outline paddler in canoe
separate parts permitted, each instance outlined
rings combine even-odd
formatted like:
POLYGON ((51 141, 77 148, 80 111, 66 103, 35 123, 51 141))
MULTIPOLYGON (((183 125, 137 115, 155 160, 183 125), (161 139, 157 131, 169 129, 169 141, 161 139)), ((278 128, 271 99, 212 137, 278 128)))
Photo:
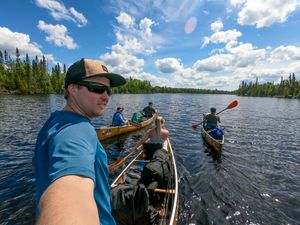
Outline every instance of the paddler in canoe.
POLYGON ((125 118, 123 114, 124 109, 125 108, 120 106, 118 107, 117 107, 116 111, 113 116, 112 121, 112 126, 123 126, 128 124, 128 119, 125 118))
POLYGON ((220 118, 216 113, 216 108, 212 107, 210 110, 210 113, 204 114, 203 123, 203 127, 201 133, 205 141, 214 149, 220 154, 224 143, 224 136, 223 129, 219 127, 218 128, 218 123, 221 123, 220 118))
POLYGON ((216 116, 216 108, 212 107, 211 109, 210 107, 210 113, 208 113, 204 116, 203 121, 203 126, 205 130, 210 130, 214 129, 218 127, 218 123, 221 123, 220 118, 217 114, 216 116))
POLYGON ((148 105, 149 106, 147 106, 142 110, 142 114, 147 118, 148 118, 152 117, 156 112, 157 114, 157 110, 153 107, 153 103, 151 102, 149 102, 148 105))

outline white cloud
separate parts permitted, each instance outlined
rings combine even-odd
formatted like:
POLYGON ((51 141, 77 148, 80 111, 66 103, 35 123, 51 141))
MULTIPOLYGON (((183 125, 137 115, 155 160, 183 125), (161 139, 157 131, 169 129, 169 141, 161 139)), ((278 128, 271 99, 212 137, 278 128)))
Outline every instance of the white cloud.
POLYGON ((112 68, 112 71, 122 74, 128 77, 140 78, 144 80, 142 74, 145 75, 145 74, 153 80, 154 75, 143 72, 144 60, 135 55, 147 55, 152 54, 157 50, 154 47, 156 42, 155 39, 157 37, 153 37, 151 27, 155 22, 150 19, 145 17, 136 23, 134 18, 130 15, 126 13, 122 12, 116 17, 117 23, 122 26, 115 26, 115 34, 117 43, 112 46, 110 53, 106 53, 100 56, 100 57, 108 66, 112 68))
POLYGON ((165 73, 174 73, 182 70, 183 67, 181 61, 177 59, 173 58, 166 58, 162 59, 156 60, 154 64, 156 68, 157 69, 162 72, 165 73))
POLYGON ((152 54, 156 52, 156 50, 159 46, 160 39, 156 36, 154 37, 152 33, 151 26, 155 24, 155 22, 145 17, 138 22, 138 26, 135 22, 135 19, 129 15, 125 13, 120 13, 118 17, 116 17, 118 23, 122 25, 121 27, 115 27, 115 33, 117 41, 117 44, 121 45, 125 49, 128 51, 133 51, 132 54, 141 54, 148 55, 152 54))
POLYGON ((36 43, 32 42, 29 35, 24 33, 14 32, 9 29, 5 27, 0 27, 0 50, 4 52, 5 49, 11 57, 14 58, 15 56, 16 48, 18 48, 20 53, 20 58, 24 58, 27 53, 30 58, 33 58, 37 56, 40 58, 44 55, 45 57, 49 63, 54 63, 54 64, 58 63, 52 54, 44 54, 41 49, 41 46, 36 43))
POLYGON ((116 18, 118 22, 119 23, 123 25, 124 26, 126 27, 124 28, 130 29, 128 28, 133 28, 135 22, 134 18, 127 14, 128 13, 121 12, 119 16, 117 17, 116 18))
POLYGON ((22 57, 24 57, 26 53, 33 57, 42 55, 41 47, 37 43, 31 42, 30 38, 31 37, 27 34, 16 32, 14 32, 9 29, 5 27, 0 27, 0 50, 4 51, 5 49, 10 55, 15 56, 16 47, 17 48, 18 48, 22 57))
POLYGON ((240 6, 248 0, 230 0, 230 4, 235 7, 239 7, 240 6))
MULTIPOLYGON (((148 57, 143 60, 143 56, 155 53, 162 48, 166 52, 175 39, 173 30, 168 30, 164 22, 168 24, 172 22, 185 21, 183 17, 190 18, 192 10, 188 10, 186 15, 182 15, 182 6, 191 1, 181 1, 180 3, 171 5, 170 1, 153 1, 154 7, 163 6, 167 8, 160 7, 160 12, 149 8, 149 2, 142 0, 137 2, 130 1, 117 1, 119 8, 123 9, 117 18, 118 23, 114 30, 118 42, 112 46, 111 53, 105 54, 99 57, 110 64, 114 71, 139 79, 151 81, 152 85, 180 87, 187 87, 229 90, 237 89, 242 80, 253 80, 257 77, 262 81, 278 80, 280 76, 287 73, 288 71, 297 73, 300 69, 300 65, 294 60, 298 60, 298 48, 294 46, 289 47, 285 46, 274 50, 268 46, 264 48, 254 46, 250 43, 244 43, 239 40, 243 35, 239 30, 235 29, 223 30, 226 25, 222 19, 217 17, 210 25, 211 35, 204 37, 202 47, 212 44, 217 44, 216 49, 209 49, 212 45, 208 46, 209 56, 204 57, 194 61, 192 66, 185 67, 182 59, 170 56, 165 58, 160 58, 153 63, 158 72, 144 73, 144 65, 152 66, 152 57, 148 57), (281 57, 284 59, 285 63, 281 61, 278 63, 271 64, 281 57), (158 36, 155 32, 156 29, 165 29, 158 36), (162 23, 161 19, 166 19, 162 23), (145 15, 149 17, 142 17, 145 15)), ((264 9, 260 6, 266 6, 270 8, 270 0, 263 2, 261 1, 253 11, 253 18, 249 7, 258 0, 229 0, 231 5, 236 8, 237 12, 247 12, 249 17, 254 23, 251 25, 263 24, 264 27, 267 23, 259 19, 271 17, 276 22, 276 16, 280 17, 285 14, 289 16, 292 11, 284 11, 276 14, 268 10, 265 16, 264 9)), ((186 43, 184 43, 185 38, 180 37, 183 42, 178 44, 179 48, 184 49, 186 43)), ((201 14, 210 14, 210 12, 201 10, 201 14)), ((196 44, 189 42, 189 47, 196 44)), ((288 0, 287 2, 292 5, 292 1, 288 0)), ((285 7, 277 7, 282 10, 285 7)), ((289 4, 283 3, 286 7, 289 4)))
POLYGON ((141 42, 136 38, 125 35, 119 31, 116 31, 116 37, 118 44, 118 45, 122 45, 122 48, 127 51, 132 51, 134 53, 138 53, 143 52, 143 46, 141 42))
POLYGON ((145 18, 140 21, 139 27, 141 31, 141 35, 144 39, 148 39, 152 37, 152 32, 151 27, 154 23, 153 21, 147 18, 145 18))
POLYGON ((150 81, 152 86, 163 86, 172 87, 174 84, 168 79, 163 77, 159 77, 150 73, 142 72, 140 73, 139 73, 132 75, 132 77, 141 80, 145 80, 150 81))
POLYGON ((300 67, 299 63, 281 62, 279 62, 275 64, 271 64, 266 61, 263 61, 257 65, 248 67, 240 68, 236 69, 233 73, 235 74, 234 79, 238 80, 240 83, 242 80, 251 81, 255 81, 256 77, 257 79, 258 77, 259 83, 268 82, 273 82, 278 83, 276 82, 280 81, 280 77, 283 76, 285 80, 286 79, 288 75, 288 74, 293 72, 297 74, 298 73, 300 72, 300 67))
POLYGON ((43 31, 47 34, 46 39, 46 41, 50 43, 54 43, 55 46, 61 47, 65 47, 69 49, 73 49, 78 48, 78 45, 74 42, 73 38, 68 35, 68 31, 66 27, 63 25, 58 25, 46 24, 44 21, 40 20, 38 24, 38 28, 43 31))
POLYGON ((243 34, 235 29, 232 30, 222 31, 217 32, 213 34, 209 37, 204 37, 203 40, 202 48, 209 44, 210 42, 215 44, 220 43, 226 43, 224 44, 231 42, 236 42, 237 39, 243 34))
POLYGON ((59 21, 62 20, 72 21, 77 24, 78 27, 82 27, 86 25, 87 24, 87 20, 82 13, 77 12, 73 7, 72 7, 68 9, 64 6, 64 4, 55 0, 35 0, 36 5, 39 7, 44 8, 48 10, 50 14, 54 19, 59 21))
POLYGON ((256 49, 249 43, 245 43, 247 44, 240 44, 234 47, 229 45, 226 46, 226 49, 234 58, 233 64, 237 67, 246 67, 250 65, 255 64, 257 61, 265 59, 266 51, 265 49, 256 49))
POLYGON ((289 45, 290 46, 280 46, 273 50, 270 55, 269 62, 274 63, 282 61, 300 60, 300 47, 293 46, 289 45))
POLYGON ((232 55, 226 54, 216 54, 218 55, 209 56, 211 57, 205 59, 196 61, 193 66, 193 68, 194 70, 199 72, 203 71, 214 72, 228 69, 228 67, 232 65, 234 57, 232 55))
POLYGON ((72 6, 71 8, 69 8, 70 13, 72 14, 77 22, 78 27, 82 27, 86 25, 88 21, 87 20, 82 13, 77 12, 72 6))
POLYGON ((122 47, 122 46, 117 44, 112 47, 112 52, 100 56, 100 59, 104 61, 108 66, 112 68, 112 71, 118 73, 123 74, 128 76, 132 76, 133 74, 142 72, 144 64, 144 60, 143 59, 139 59, 135 56, 128 54, 127 50, 122 47))
POLYGON ((143 71, 144 64, 144 60, 140 59, 135 56, 128 53, 127 49, 126 49, 122 46, 118 44, 112 46, 112 52, 101 55, 99 58, 104 61, 107 65, 109 69, 109 71, 121 74, 126 77, 128 78, 130 77, 135 78, 141 80, 145 80, 150 81, 153 86, 169 86, 169 87, 173 85, 168 79, 163 77, 159 77, 150 73, 147 73, 143 71))
POLYGON ((215 21, 215 22, 211 24, 211 29, 214 33, 219 31, 223 29, 223 24, 221 20, 219 20, 215 21))
POLYGON ((282 23, 286 22, 288 18, 300 5, 300 0, 284 0, 286 1, 278 0, 263 0, 265 1, 257 0, 231 0, 231 4, 236 7, 237 6, 242 7, 238 14, 238 23, 241 25, 255 25, 257 28, 268 27, 275 23, 282 23))
POLYGON ((209 15, 209 12, 207 10, 203 10, 203 14, 205 15, 209 15))

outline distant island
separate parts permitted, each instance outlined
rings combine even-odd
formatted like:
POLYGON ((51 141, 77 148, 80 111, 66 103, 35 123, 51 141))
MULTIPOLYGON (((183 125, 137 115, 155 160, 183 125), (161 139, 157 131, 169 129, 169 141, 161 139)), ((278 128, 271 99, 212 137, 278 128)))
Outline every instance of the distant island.
MULTIPOLYGON (((64 80, 67 69, 64 63, 63 68, 57 63, 51 70, 51 74, 48 70, 47 62, 44 56, 40 59, 36 56, 34 60, 30 60, 27 53, 24 60, 20 60, 20 54, 18 48, 16 48, 16 57, 13 61, 5 49, 4 54, 0 49, 0 94, 10 93, 19 94, 49 94, 53 93, 60 94, 64 94, 64 80)), ((289 75, 288 80, 283 80, 282 76, 280 84, 267 83, 259 84, 257 77, 255 82, 242 82, 238 90, 232 91, 187 88, 174 88, 168 87, 152 86, 149 81, 143 81, 129 77, 125 85, 113 89, 113 93, 145 94, 150 93, 180 93, 215 94, 235 94, 241 96, 272 97, 295 98, 300 98, 300 81, 297 81, 294 73, 289 75)))

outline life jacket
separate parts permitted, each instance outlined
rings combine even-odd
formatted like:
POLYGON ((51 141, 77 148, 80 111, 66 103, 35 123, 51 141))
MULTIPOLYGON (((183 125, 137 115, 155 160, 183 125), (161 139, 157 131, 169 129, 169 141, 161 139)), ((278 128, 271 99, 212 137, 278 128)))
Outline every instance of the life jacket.
POLYGON ((122 114, 119 112, 115 112, 113 116, 112 122, 112 126, 121 126, 124 124, 121 124, 121 121, 117 120, 116 116, 119 114, 122 114))

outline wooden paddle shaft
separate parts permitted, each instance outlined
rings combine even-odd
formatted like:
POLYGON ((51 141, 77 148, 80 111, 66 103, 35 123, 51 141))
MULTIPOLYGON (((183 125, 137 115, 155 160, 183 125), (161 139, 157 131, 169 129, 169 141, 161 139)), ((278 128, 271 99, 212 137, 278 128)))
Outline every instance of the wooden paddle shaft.
POLYGON ((175 194, 175 190, 173 189, 161 189, 157 188, 153 190, 155 191, 153 192, 162 193, 166 193, 175 194))

